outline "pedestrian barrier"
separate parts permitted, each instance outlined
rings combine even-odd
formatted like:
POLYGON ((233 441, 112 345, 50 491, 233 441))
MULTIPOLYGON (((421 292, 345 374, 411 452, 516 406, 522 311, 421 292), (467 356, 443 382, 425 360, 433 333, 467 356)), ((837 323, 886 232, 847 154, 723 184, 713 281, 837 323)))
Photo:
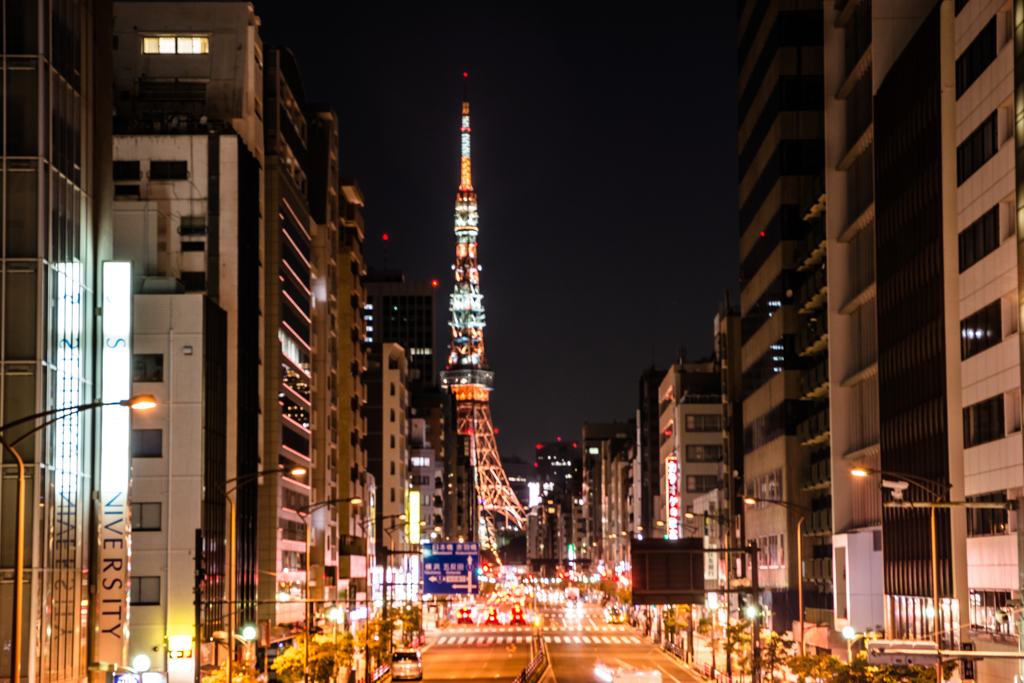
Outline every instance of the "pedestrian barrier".
POLYGON ((374 683, 382 678, 390 672, 390 665, 384 664, 374 670, 371 676, 371 682, 374 683))
POLYGON ((530 661, 520 674, 514 679, 513 683, 535 683, 540 680, 548 665, 548 660, 543 641, 539 636, 535 634, 532 639, 531 644, 534 654, 530 661))
MULTIPOLYGON (((714 673, 714 680, 718 683, 732 683, 732 679, 723 672, 717 669, 714 673)), ((711 665, 704 661, 701 665, 703 674, 706 679, 712 678, 711 665)))

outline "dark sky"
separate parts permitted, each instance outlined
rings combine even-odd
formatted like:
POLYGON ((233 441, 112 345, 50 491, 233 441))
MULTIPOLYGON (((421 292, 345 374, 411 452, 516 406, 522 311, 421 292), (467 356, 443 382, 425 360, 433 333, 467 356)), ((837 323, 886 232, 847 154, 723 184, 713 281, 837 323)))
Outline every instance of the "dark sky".
POLYGON ((686 12, 664 13, 666 5, 640 4, 605 13, 599 5, 441 4, 331 2, 312 12, 299 0, 255 0, 264 43, 289 46, 297 57, 309 101, 331 101, 341 118, 341 174, 356 176, 366 196, 367 263, 383 266, 382 233, 389 234, 387 266, 404 269, 408 280, 439 279, 438 302, 443 310, 452 284, 454 202, 459 178, 459 128, 464 70, 470 74, 474 186, 479 196, 481 281, 487 313, 486 354, 497 378, 492 404, 500 452, 530 458, 536 442, 579 438, 583 422, 630 418, 637 408, 639 374, 653 361, 665 368, 684 345, 691 360, 711 353, 713 321, 727 287, 738 293, 735 1, 685 2, 686 12))

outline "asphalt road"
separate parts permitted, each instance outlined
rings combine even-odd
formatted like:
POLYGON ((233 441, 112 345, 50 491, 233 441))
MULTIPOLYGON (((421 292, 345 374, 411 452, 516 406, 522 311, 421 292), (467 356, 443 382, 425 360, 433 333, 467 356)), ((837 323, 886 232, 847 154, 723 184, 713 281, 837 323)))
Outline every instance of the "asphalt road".
MULTIPOLYGON (((699 680, 642 635, 627 625, 609 625, 605 623, 601 609, 595 605, 586 605, 580 610, 571 610, 561 606, 542 607, 535 616, 540 616, 539 634, 543 637, 551 660, 551 670, 544 680, 556 683, 601 683, 594 673, 595 666, 599 661, 615 667, 661 670, 663 683, 693 683, 699 680)), ((489 680, 512 681, 530 660, 531 627, 465 625, 453 627, 431 634, 423 651, 424 681, 443 681, 450 683, 489 680)))

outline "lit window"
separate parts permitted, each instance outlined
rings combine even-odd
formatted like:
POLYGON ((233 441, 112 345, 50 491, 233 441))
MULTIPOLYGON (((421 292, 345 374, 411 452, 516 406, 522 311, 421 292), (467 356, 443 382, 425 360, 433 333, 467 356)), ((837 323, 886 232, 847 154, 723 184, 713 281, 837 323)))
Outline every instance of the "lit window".
POLYGON ((143 37, 143 54, 209 54, 209 38, 197 36, 153 36, 151 37, 143 37))

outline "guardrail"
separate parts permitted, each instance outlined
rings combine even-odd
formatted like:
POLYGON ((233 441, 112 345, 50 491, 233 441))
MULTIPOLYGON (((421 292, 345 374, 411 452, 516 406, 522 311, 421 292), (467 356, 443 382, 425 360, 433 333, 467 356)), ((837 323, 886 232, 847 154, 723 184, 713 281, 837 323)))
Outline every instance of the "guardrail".
POLYGON ((381 679, 390 672, 390 664, 383 664, 375 669, 372 673, 371 678, 371 682, 375 682, 381 679))
MULTIPOLYGON (((723 672, 719 670, 715 670, 714 679, 717 683, 732 683, 732 679, 723 672)), ((710 680, 711 676, 711 665, 705 662, 701 664, 704 677, 710 680)))
POLYGON ((528 664, 513 681, 513 683, 536 683, 542 676, 546 670, 549 663, 543 640, 540 635, 536 634, 532 637, 531 644, 531 648, 535 653, 528 664))

